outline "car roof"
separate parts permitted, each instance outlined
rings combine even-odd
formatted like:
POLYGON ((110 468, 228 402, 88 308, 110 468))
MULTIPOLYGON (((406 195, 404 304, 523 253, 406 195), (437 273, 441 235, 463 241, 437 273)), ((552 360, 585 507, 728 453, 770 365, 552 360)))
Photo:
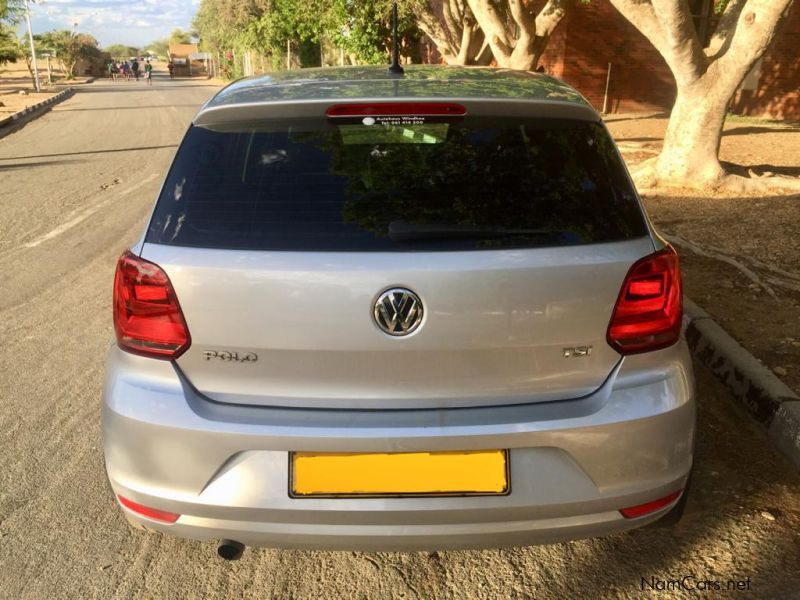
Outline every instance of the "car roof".
POLYGON ((559 79, 540 73, 488 67, 465 67, 438 65, 408 65, 403 76, 391 74, 386 66, 366 66, 300 69, 278 72, 239 79, 225 87, 206 103, 195 118, 195 124, 202 124, 291 113, 289 116, 303 116, 297 113, 298 107, 344 101, 453 100, 477 107, 489 104, 497 108, 498 101, 510 105, 526 104, 528 112, 537 104, 536 113, 549 113, 545 116, 561 116, 597 120, 599 116, 579 92, 559 79))

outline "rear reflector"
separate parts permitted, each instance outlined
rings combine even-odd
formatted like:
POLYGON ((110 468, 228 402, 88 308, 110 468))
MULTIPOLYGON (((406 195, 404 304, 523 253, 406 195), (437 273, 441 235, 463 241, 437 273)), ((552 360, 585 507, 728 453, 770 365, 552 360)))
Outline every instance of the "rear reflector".
POLYGON ((679 498, 683 491, 682 489, 674 492, 667 496, 647 503, 627 508, 623 508, 619 511, 624 517, 629 519, 644 516, 662 509, 671 504, 679 498))
POLYGON ((119 347, 129 352, 145 356, 168 360, 175 359, 190 346, 190 336, 176 294, 166 274, 158 265, 140 258, 127 251, 118 260, 114 288, 114 326, 119 347))
POLYGON ((118 494, 117 498, 121 504, 133 512, 151 519, 167 523, 175 523, 181 515, 148 507, 132 501, 118 494))
POLYGON ((371 116, 402 116, 406 115, 421 116, 466 116, 466 108, 460 104, 450 103, 433 103, 419 102, 409 103, 387 102, 388 103, 354 104, 341 104, 332 106, 327 109, 326 115, 333 118, 340 117, 371 116))
POLYGON ((640 260, 633 265, 626 276, 614 310, 607 334, 608 343, 621 354, 639 353, 667 347, 677 342, 680 336, 682 312, 682 293, 680 272, 677 253, 669 246, 663 250, 640 260))

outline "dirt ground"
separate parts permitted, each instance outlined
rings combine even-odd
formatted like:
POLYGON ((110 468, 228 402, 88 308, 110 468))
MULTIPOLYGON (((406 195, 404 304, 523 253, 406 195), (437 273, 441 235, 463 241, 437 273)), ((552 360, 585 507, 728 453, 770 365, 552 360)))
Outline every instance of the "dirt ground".
MULTIPOLYGON (((759 197, 715 197, 709 194, 677 191, 668 195, 662 193, 644 198, 647 211, 661 233, 667 236, 680 252, 686 293, 709 313, 732 335, 795 391, 800 394, 800 195, 759 197)), ((721 147, 721 158, 733 171, 746 172, 745 164, 759 174, 766 172, 800 177, 800 125, 732 117, 727 121, 721 147)), ((658 152, 666 125, 666 115, 635 118, 631 115, 610 115, 606 121, 630 166, 658 152)))
POLYGON ((36 93, 31 76, 24 61, 20 60, 16 63, 10 63, 0 67, 0 119, 11 115, 32 105, 47 99, 62 90, 64 85, 83 83, 87 78, 78 78, 69 82, 63 80, 63 73, 55 67, 54 61, 52 67, 53 85, 47 85, 47 68, 46 61, 38 60, 39 72, 42 93, 36 93))

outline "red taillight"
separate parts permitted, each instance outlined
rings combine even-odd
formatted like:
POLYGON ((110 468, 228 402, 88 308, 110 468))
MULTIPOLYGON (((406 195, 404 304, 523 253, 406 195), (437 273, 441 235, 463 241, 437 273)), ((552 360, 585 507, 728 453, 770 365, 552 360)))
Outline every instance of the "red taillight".
POLYGON ((118 495, 117 498, 121 504, 130 510, 138 514, 154 520, 169 523, 175 523, 181 515, 156 509, 142 505, 120 495, 118 495))
POLYGON ((190 336, 176 294, 166 274, 159 266, 134 255, 127 250, 118 260, 114 286, 114 323, 118 345, 124 350, 140 355, 168 360, 175 359, 190 346, 190 336))
POLYGON ((405 115, 422 116, 465 116, 466 108, 460 104, 450 103, 415 102, 411 103, 387 102, 386 103, 356 104, 345 104, 333 105, 326 110, 326 116, 331 117, 380 116, 401 116, 405 115))
POLYGON ((663 250, 640 260, 633 265, 626 276, 611 319, 607 334, 608 343, 621 354, 631 354, 660 349, 674 344, 680 337, 682 310, 682 291, 678 258, 674 249, 670 245, 663 250))
POLYGON ((683 490, 678 490, 665 497, 646 503, 626 508, 622 508, 619 512, 626 518, 637 518, 655 512, 664 508, 672 503, 679 498, 683 490))

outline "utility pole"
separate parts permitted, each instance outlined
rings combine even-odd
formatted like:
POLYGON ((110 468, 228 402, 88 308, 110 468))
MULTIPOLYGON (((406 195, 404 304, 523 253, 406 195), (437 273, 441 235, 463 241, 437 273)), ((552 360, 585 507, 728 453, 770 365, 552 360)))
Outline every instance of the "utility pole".
POLYGON ((28 0, 24 0, 25 11, 30 45, 32 70, 33 70, 35 88, 36 92, 40 92, 41 89, 37 64, 34 40, 33 35, 28 0))

